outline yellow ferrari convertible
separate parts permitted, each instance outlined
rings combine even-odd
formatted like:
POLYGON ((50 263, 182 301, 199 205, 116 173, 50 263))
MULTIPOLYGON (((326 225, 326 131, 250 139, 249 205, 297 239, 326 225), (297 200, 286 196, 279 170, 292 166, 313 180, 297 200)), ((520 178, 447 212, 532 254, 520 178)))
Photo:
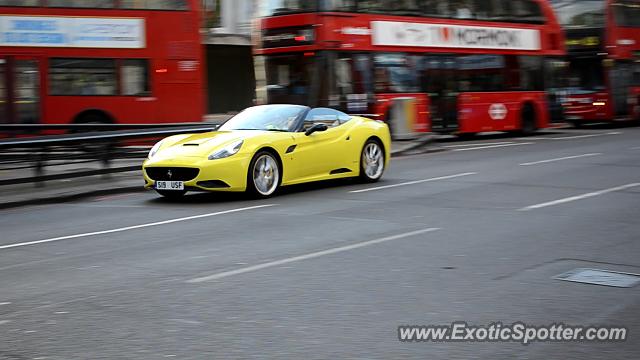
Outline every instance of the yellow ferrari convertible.
POLYGON ((180 197, 188 191, 215 191, 248 192, 258 197, 270 197, 282 186, 325 180, 352 177, 358 177, 367 182, 379 181, 390 160, 390 133, 386 124, 366 118, 353 116, 328 108, 312 108, 295 105, 264 105, 247 108, 220 126, 217 131, 199 134, 185 134, 168 137, 154 145, 143 165, 146 189, 156 189, 159 194, 169 197, 180 197))

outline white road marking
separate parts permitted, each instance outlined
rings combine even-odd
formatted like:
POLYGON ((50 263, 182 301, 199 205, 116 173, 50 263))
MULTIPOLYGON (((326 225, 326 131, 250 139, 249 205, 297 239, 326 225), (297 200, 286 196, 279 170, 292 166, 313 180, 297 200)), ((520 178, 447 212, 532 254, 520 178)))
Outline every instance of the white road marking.
POLYGON ((524 163, 520 164, 520 166, 527 166, 541 164, 554 162, 572 159, 574 159, 602 155, 602 153, 588 153, 590 154, 586 154, 571 156, 563 157, 551 159, 532 162, 524 163))
POLYGON ((358 190, 350 191, 350 193, 361 193, 380 190, 398 187, 418 184, 428 182, 443 180, 451 179, 461 177, 473 175, 478 174, 474 172, 470 172, 468 173, 464 173, 453 175, 433 178, 413 181, 396 184, 383 186, 364 189, 358 190))
POLYGON ((204 218, 227 214, 251 210, 275 206, 277 204, 269 204, 265 205, 261 205, 235 209, 211 213, 174 219, 163 221, 132 226, 125 227, 102 231, 99 231, 72 235, 34 241, 5 245, 0 246, 0 250, 27 246, 78 238, 121 232, 138 229, 169 224, 179 222, 204 218))
POLYGON ((185 281, 188 283, 199 283, 221 279, 233 276, 261 270, 269 268, 316 258, 352 250, 382 243, 401 239, 440 230, 439 228, 428 228, 420 230, 414 231, 363 242, 354 244, 306 254, 251 266, 218 273, 212 275, 195 278, 185 281))
POLYGON ((2 325, 12 322, 9 320, 0 320, 0 325, 2 325))
POLYGON ((621 132, 607 132, 609 133, 592 134, 584 135, 580 135, 561 137, 552 137, 546 138, 544 139, 553 140, 568 140, 586 138, 596 137, 612 135, 619 135, 623 133, 621 132))
POLYGON ((640 150, 640 147, 633 147, 631 148, 629 149, 631 150, 640 150))
POLYGON ((620 191, 640 186, 640 183, 634 183, 611 188, 579 195, 548 202, 534 205, 526 207, 519 209, 519 211, 526 211, 538 209, 547 207, 566 203, 585 199, 609 193, 614 192, 620 191))
POLYGON ((524 142, 522 143, 514 143, 497 145, 483 146, 482 146, 467 148, 455 149, 451 151, 455 152, 466 151, 470 151, 488 149, 499 148, 503 147, 518 146, 536 144, 533 142, 524 142))
POLYGON ((492 143, 483 143, 463 144, 445 145, 441 147, 448 148, 456 148, 461 147, 459 148, 470 147, 498 145, 501 145, 512 144, 515 142, 494 142, 492 143))
POLYGON ((9 305, 12 303, 10 302, 0 302, 0 306, 9 305))

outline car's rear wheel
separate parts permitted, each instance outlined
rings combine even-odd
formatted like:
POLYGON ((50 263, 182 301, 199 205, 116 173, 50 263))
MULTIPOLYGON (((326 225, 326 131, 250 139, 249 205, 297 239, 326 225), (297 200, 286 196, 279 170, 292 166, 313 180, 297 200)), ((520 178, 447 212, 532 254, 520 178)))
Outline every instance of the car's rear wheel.
POLYGON ((260 151, 255 155, 250 164, 248 173, 247 186, 247 191, 251 194, 258 197, 265 198, 273 195, 277 190, 280 184, 281 179, 279 163, 275 156, 271 153, 267 151, 260 151))
POLYGON ((384 150, 379 141, 370 138, 365 144, 362 151, 360 163, 360 178, 366 182, 377 182, 382 176, 385 169, 385 155, 384 150))
POLYGON ((156 190, 158 194, 159 194, 169 199, 179 199, 183 197, 186 193, 186 190, 178 191, 158 190, 156 190))

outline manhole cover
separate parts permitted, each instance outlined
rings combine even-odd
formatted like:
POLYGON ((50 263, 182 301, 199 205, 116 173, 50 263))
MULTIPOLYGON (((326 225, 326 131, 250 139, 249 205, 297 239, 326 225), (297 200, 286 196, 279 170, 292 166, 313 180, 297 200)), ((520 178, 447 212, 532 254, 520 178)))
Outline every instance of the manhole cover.
POLYGON ((603 270, 586 268, 579 268, 556 276, 555 279, 574 282, 591 284, 615 287, 630 288, 640 283, 640 275, 603 270))

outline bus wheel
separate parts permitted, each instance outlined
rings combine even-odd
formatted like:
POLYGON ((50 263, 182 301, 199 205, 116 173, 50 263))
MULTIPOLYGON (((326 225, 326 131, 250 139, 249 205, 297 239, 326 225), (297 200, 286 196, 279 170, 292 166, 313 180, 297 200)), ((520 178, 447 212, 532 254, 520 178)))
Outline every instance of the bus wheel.
MULTIPOLYGON (((113 141, 108 142, 86 143, 79 145, 80 150, 89 154, 92 154, 100 158, 105 158, 110 155, 110 152, 117 146, 117 142, 113 141)), ((73 124, 93 124, 97 125, 114 123, 106 114, 99 111, 88 111, 76 117, 73 124)), ((96 131, 91 129, 74 129, 69 132, 71 133, 78 134, 86 132, 91 132, 96 131)))
POLYGON ((531 135, 537 131, 536 119, 536 115, 535 111, 533 107, 529 102, 523 106, 521 118, 521 131, 520 131, 522 135, 531 135))

